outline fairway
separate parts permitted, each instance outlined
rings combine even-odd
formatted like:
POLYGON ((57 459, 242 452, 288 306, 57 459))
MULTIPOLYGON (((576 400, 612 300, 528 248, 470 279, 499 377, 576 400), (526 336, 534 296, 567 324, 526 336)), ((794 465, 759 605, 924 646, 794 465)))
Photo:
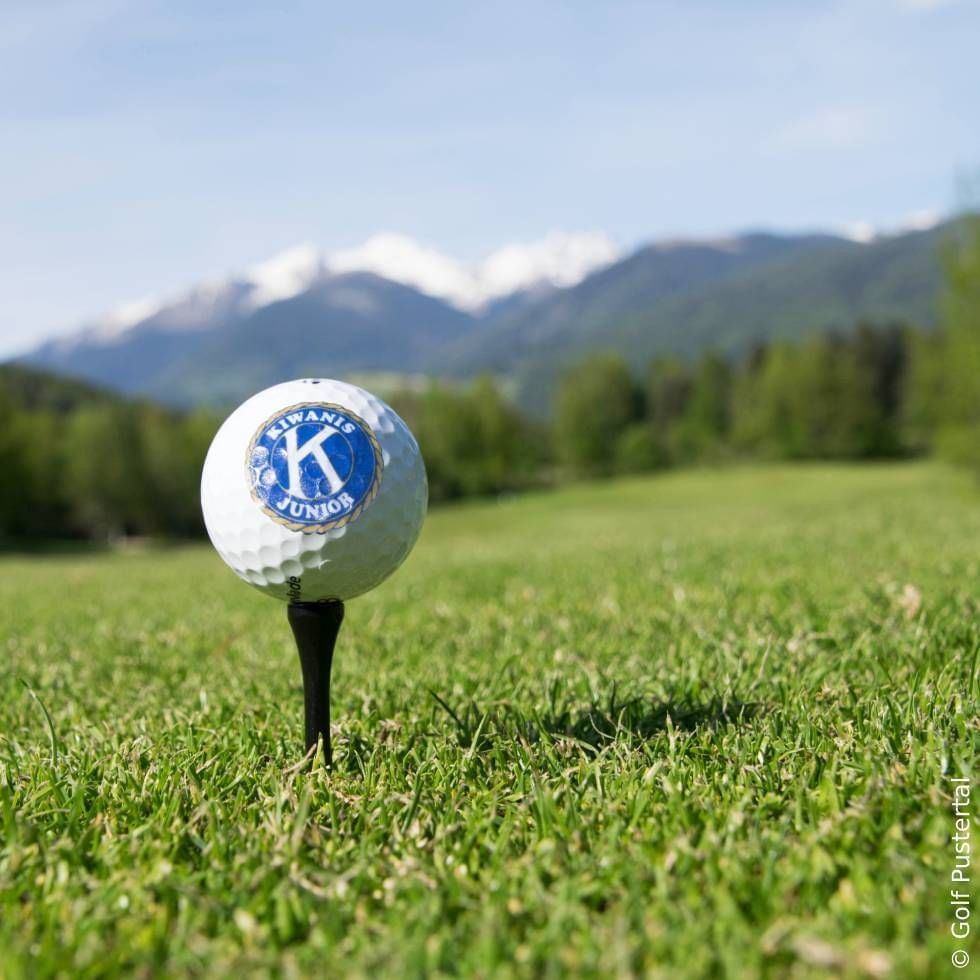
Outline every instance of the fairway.
POLYGON ((560 976, 944 976, 950 973, 951 778, 971 775, 978 742, 976 669, 980 629, 980 490, 963 474, 919 463, 887 466, 804 466, 702 471, 595 485, 434 511, 408 564, 380 589, 349 604, 334 667, 334 771, 303 772, 300 670, 282 605, 237 581, 208 546, 0 560, 0 976, 75 975, 560 976))

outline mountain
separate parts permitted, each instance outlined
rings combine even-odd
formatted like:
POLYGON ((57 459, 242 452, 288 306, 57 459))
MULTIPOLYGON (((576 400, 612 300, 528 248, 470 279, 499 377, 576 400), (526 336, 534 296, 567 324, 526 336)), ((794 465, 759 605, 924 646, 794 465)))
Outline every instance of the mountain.
POLYGON ((126 308, 68 338, 46 344, 23 359, 26 363, 84 378, 122 392, 146 394, 172 403, 229 403, 278 380, 297 375, 434 374, 463 379, 487 371, 506 377, 521 404, 535 412, 546 411, 555 379, 564 367, 591 351, 609 349, 621 351, 639 372, 653 355, 693 356, 709 348, 736 355, 758 340, 799 337, 831 328, 848 329, 860 319, 905 320, 925 326, 935 323, 941 276, 938 251, 950 224, 860 242, 827 234, 787 235, 751 233, 720 240, 657 242, 613 262, 614 248, 601 236, 550 236, 537 244, 505 246, 479 263, 467 265, 400 236, 377 236, 357 249, 324 254, 302 245, 229 279, 200 286, 170 301, 126 308))
POLYGON ((939 247, 949 225, 875 239, 865 244, 831 235, 781 236, 755 233, 720 241, 661 243, 642 248, 625 259, 590 276, 574 287, 554 292, 496 320, 483 331, 472 333, 444 351, 434 368, 441 373, 461 377, 487 370, 513 378, 519 402, 536 411, 545 410, 554 381, 563 367, 593 350, 620 350, 638 370, 655 355, 691 356, 709 348, 736 355, 758 340, 800 337, 818 330, 851 328, 860 319, 901 320, 931 327, 936 322, 940 278, 939 247))
POLYGON ((179 371, 182 365, 194 363, 201 350, 211 344, 213 337, 235 327, 266 306, 305 291, 328 276, 322 258, 313 247, 304 245, 282 252, 266 262, 254 266, 238 277, 202 284, 170 300, 162 302, 141 301, 127 305, 71 335, 48 342, 22 358, 24 362, 105 385, 125 393, 159 393, 160 379, 179 371))
POLYGON ((322 254, 310 244, 292 248, 227 279, 203 284, 165 302, 140 301, 126 306, 71 335, 47 343, 20 359, 26 363, 96 382, 126 393, 144 393, 178 403, 235 400, 259 385, 299 374, 426 370, 442 348, 456 342, 476 325, 489 322, 503 310, 511 312, 554 290, 573 283, 616 257, 616 249, 604 235, 555 233, 537 242, 504 246, 474 265, 463 263, 401 235, 378 235, 356 248, 322 254))
POLYGON ((203 336, 188 355, 171 362, 143 389, 151 395, 169 402, 222 404, 236 401, 250 393, 287 378, 315 375, 342 377, 358 371, 422 371, 428 366, 434 350, 457 339, 474 325, 471 317, 439 300, 367 272, 324 276, 301 294, 266 305, 203 336))
POLYGON ((230 282, 210 287, 200 287, 131 324, 122 323, 109 318, 70 337, 49 342, 24 358, 25 362, 50 370, 87 379, 129 394, 154 392, 159 376, 195 358, 212 333, 240 322, 247 313, 247 300, 254 290, 250 283, 230 282))

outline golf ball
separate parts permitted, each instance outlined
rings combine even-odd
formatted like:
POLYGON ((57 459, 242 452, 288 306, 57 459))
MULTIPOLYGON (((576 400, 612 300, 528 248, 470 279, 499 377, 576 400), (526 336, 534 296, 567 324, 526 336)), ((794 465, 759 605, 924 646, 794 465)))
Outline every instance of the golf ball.
POLYGON ((202 472, 201 501, 206 529, 217 552, 238 576, 266 593, 291 602, 349 599, 372 589, 393 573, 408 555, 421 530, 427 506, 427 480, 416 439, 401 418, 383 401, 357 386, 330 379, 303 379, 275 385, 249 398, 225 420, 209 448, 202 472))

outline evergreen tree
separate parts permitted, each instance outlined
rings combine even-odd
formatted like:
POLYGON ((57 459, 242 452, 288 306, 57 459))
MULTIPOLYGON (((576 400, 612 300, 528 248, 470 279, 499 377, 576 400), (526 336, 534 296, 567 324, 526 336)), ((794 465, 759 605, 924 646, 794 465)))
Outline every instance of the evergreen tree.
POLYGON ((10 402, 0 392, 0 476, 0 538, 20 535, 31 522, 31 499, 30 494, 34 481, 29 459, 31 434, 29 417, 16 412, 10 402))
POLYGON ((490 378, 480 378, 466 391, 433 384, 421 397, 399 400, 408 406, 426 465, 432 500, 438 500, 500 492, 528 485, 533 480, 541 457, 540 444, 521 415, 507 403, 490 378))
POLYGON ((942 424, 946 393, 948 354, 944 332, 928 333, 910 331, 907 337, 908 351, 908 365, 900 412, 903 443, 913 452, 921 453, 931 450, 935 444, 937 431, 942 424))
POLYGON ((708 352, 700 360, 693 374, 689 395, 681 416, 670 432, 669 441, 673 456, 679 460, 691 461, 716 455, 728 438, 731 419, 731 401, 732 373, 728 362, 716 353, 708 352))
POLYGON ((641 399, 624 360, 617 355, 601 354, 589 357, 564 375, 556 393, 554 419, 555 443, 560 460, 572 471, 581 474, 600 474, 610 472, 614 467, 617 440, 623 432, 641 413, 641 399))
MULTIPOLYGON (((657 444, 657 450, 665 465, 672 461, 671 447, 673 443, 673 433, 686 411, 691 397, 693 382, 690 369, 677 358, 653 358, 648 369, 645 406, 650 429, 657 444)), ((640 437, 636 435, 632 437, 638 446, 640 437)))
POLYGON ((63 448, 65 456, 64 467, 70 484, 74 519, 78 527, 92 538, 111 540, 128 533, 145 533, 154 527, 152 496, 144 466, 144 456, 138 416, 131 407, 111 405, 80 408, 68 417, 63 448))

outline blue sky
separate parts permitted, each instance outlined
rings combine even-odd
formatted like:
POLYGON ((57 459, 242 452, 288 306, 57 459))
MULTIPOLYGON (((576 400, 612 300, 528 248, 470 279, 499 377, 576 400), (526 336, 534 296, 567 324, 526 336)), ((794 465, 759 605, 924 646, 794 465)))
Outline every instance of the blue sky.
POLYGON ((780 229, 836 228, 862 221, 892 228, 922 209, 953 209, 957 178, 980 167, 977 56, 980 16, 978 0, 910 0, 582 3, 265 3, 6 0, 0 7, 0 142, 0 303, 0 355, 19 350, 129 299, 170 293, 201 279, 226 274, 300 241, 331 248, 354 245, 376 231, 400 231, 467 260, 506 242, 536 239, 552 230, 603 230, 624 247, 653 238, 765 227, 780 229))

